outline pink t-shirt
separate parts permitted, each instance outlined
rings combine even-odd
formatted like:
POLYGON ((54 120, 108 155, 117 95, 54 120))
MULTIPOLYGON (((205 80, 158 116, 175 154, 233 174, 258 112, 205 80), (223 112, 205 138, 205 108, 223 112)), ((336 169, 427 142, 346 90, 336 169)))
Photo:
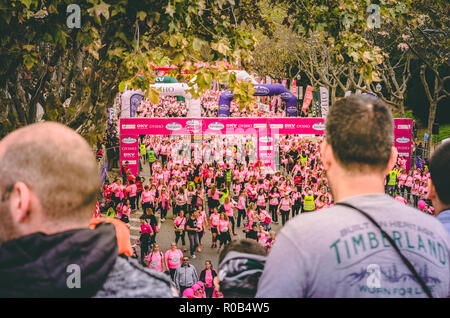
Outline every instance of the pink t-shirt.
POLYGON ((181 265, 181 259, 183 258, 183 254, 181 250, 177 249, 174 251, 173 252, 170 248, 165 254, 165 257, 167 265, 169 269, 175 269, 181 265))
MULTIPOLYGON (((216 190, 214 194, 213 196, 212 194, 212 198, 215 200, 219 200, 219 192, 216 190)), ((212 189, 208 190, 208 194, 211 198, 211 190, 212 189)))
POLYGON ((230 203, 225 203, 224 206, 225 212, 228 217, 232 217, 233 215, 233 211, 232 204, 230 203))
POLYGON ((131 184, 133 185, 129 185, 127 188, 128 193, 129 191, 129 196, 132 197, 136 196, 137 188, 136 184, 131 184))
POLYGON ((150 225, 148 224, 142 224, 140 225, 141 233, 145 234, 143 233, 146 233, 151 234, 153 231, 150 225))
POLYGON ((158 271, 162 271, 163 267, 163 256, 162 252, 155 253, 151 252, 148 256, 149 266, 149 268, 152 268, 158 271))
POLYGON ((205 273, 205 281, 206 287, 211 288, 213 285, 213 281, 212 270, 206 270, 205 273))
POLYGON ((186 223, 186 219, 185 217, 181 217, 179 216, 175 218, 174 223, 180 230, 184 230, 184 227, 186 223))
POLYGON ((143 203, 147 203, 150 202, 151 196, 151 195, 149 191, 143 191, 141 197, 142 195, 142 201, 143 203))
POLYGON ((267 240, 268 236, 267 234, 263 232, 259 232, 258 235, 258 243, 259 243, 264 246, 267 240))
POLYGON ((219 227, 218 225, 219 232, 225 232, 229 230, 228 228, 229 222, 230 221, 224 220, 219 220, 219 227))
POLYGON ((263 194, 261 194, 257 196, 257 205, 260 206, 265 206, 266 204, 265 195, 263 194))
POLYGON ((202 231, 203 229, 204 217, 201 215, 197 217, 197 227, 199 227, 202 231))
POLYGON ((274 192, 275 193, 270 194, 271 200, 270 198, 269 204, 272 205, 278 205, 278 197, 280 196, 279 194, 274 192))
POLYGON ((405 185, 408 187, 412 187, 413 183, 413 178, 412 176, 408 176, 406 180, 405 185))
POLYGON ((218 214, 212 213, 210 216, 211 226, 213 227, 217 227, 219 223, 220 218, 220 214, 218 214))
POLYGON ((246 209, 246 200, 244 196, 240 196, 238 200, 238 209, 242 210, 245 209, 246 209))
POLYGON ((287 199, 283 198, 282 200, 281 198, 280 205, 281 203, 280 209, 284 211, 286 211, 290 210, 290 203, 291 203, 289 199, 287 199))

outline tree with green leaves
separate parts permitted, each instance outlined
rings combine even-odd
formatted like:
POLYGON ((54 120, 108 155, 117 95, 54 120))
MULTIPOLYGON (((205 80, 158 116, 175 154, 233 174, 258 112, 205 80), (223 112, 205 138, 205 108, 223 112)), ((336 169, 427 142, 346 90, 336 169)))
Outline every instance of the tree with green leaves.
POLYGON ((112 106, 116 94, 127 86, 145 91, 148 99, 155 101, 158 97, 158 92, 148 86, 155 81, 154 67, 174 64, 179 67, 171 73, 180 81, 186 80, 191 81, 192 95, 198 95, 203 90, 209 88, 213 79, 230 83, 231 88, 238 90, 241 106, 252 102, 251 94, 240 94, 249 85, 235 80, 234 74, 227 72, 225 66, 212 63, 195 68, 194 62, 225 60, 231 63, 240 63, 250 59, 255 40, 250 28, 267 29, 268 22, 259 14, 257 0, 222 0, 218 1, 198 0, 193 1, 181 0, 151 1, 123 0, 87 0, 78 2, 81 14, 81 28, 69 28, 66 23, 68 18, 67 7, 72 1, 66 0, 0 0, 0 20, 2 24, 0 60, 0 131, 2 136, 18 127, 36 122, 39 105, 43 108, 43 119, 61 122, 75 129, 92 142, 95 135, 104 131, 106 124, 106 107, 112 106))

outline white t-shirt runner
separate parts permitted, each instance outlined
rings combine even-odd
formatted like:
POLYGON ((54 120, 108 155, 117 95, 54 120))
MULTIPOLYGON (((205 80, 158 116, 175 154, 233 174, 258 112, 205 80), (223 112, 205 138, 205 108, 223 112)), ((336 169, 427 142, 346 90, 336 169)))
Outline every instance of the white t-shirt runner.
MULTIPOLYGON (((428 297, 388 241, 370 221, 356 210, 340 206, 336 206, 313 213, 300 215, 288 222, 277 236, 277 240, 270 253, 260 280, 256 297, 263 298, 277 298, 318 297, 337 298, 341 297, 396 298, 428 297)), ((438 220, 434 217, 402 204, 385 194, 372 194, 353 197, 342 201, 354 205, 371 216, 394 240, 404 255, 411 263, 430 289, 434 297, 450 297, 450 237, 438 220)))

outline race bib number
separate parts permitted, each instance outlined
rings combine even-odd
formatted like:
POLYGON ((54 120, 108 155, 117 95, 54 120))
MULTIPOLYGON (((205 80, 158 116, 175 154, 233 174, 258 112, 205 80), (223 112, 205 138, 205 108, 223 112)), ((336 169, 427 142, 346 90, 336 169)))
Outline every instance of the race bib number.
POLYGON ((172 263, 176 264, 177 263, 179 262, 179 257, 173 257, 172 259, 172 263))
POLYGON ((158 262, 154 260, 153 259, 150 263, 151 267, 156 268, 158 266, 158 262))

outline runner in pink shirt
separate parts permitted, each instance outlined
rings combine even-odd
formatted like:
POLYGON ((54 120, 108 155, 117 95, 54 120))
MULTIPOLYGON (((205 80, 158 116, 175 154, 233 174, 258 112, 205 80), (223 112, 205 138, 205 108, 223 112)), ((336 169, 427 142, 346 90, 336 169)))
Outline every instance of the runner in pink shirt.
POLYGON ((248 232, 247 231, 251 230, 253 223, 257 220, 257 216, 255 204, 253 202, 249 204, 249 207, 247 211, 247 215, 248 223, 244 230, 244 231, 248 232))
POLYGON ((180 238, 182 243, 183 251, 185 252, 187 251, 185 241, 185 230, 186 218, 184 215, 184 211, 180 209, 179 215, 174 219, 175 239, 175 243, 177 244, 180 238))
POLYGON ((121 208, 120 214, 121 214, 120 220, 125 223, 128 224, 129 224, 129 219, 131 210, 130 205, 130 201, 128 200, 126 200, 126 204, 123 204, 121 208))
POLYGON ((224 201, 224 205, 223 205, 225 212, 225 213, 229 220, 230 221, 233 235, 234 236, 238 235, 235 232, 235 225, 234 214, 233 205, 231 202, 230 197, 226 197, 224 201))
POLYGON ((212 243, 211 248, 217 248, 217 235, 219 234, 218 229, 219 222, 220 218, 220 214, 218 212, 217 208, 215 208, 214 207, 213 212, 210 216, 210 230, 212 234, 212 243))
POLYGON ((181 260, 183 257, 183 252, 179 249, 177 249, 177 245, 174 241, 172 244, 171 242, 171 247, 165 254, 165 262, 170 273, 172 280, 174 279, 174 275, 176 270, 181 264, 181 260))
POLYGON ((277 211, 279 203, 279 199, 280 195, 277 187, 273 187, 270 192, 269 195, 269 211, 272 215, 272 219, 274 223, 278 224, 278 215, 277 211))
POLYGON ((150 235, 151 237, 153 235, 153 231, 151 227, 147 222, 147 221, 144 215, 143 214, 140 218, 140 223, 141 221, 140 228, 141 232, 140 239, 141 259, 141 263, 144 267, 145 265, 145 258, 148 253, 149 244, 150 240, 150 235))
POLYGON ((158 244, 154 244, 153 247, 152 252, 150 252, 147 258, 148 263, 148 267, 156 270, 162 272, 166 271, 166 267, 163 253, 160 251, 159 246, 158 244))
POLYGON ((258 243, 262 245, 263 246, 265 246, 267 239, 269 236, 269 232, 265 231, 263 226, 261 224, 259 227, 259 231, 257 235, 258 237, 258 243))
POLYGON ((218 249, 218 252, 220 252, 221 248, 227 244, 229 242, 231 242, 231 235, 230 237, 231 227, 230 222, 227 216, 226 216, 224 212, 220 213, 220 218, 218 224, 219 237, 220 241, 220 245, 218 249))
POLYGON ((289 198, 287 194, 286 195, 285 193, 284 198, 281 199, 279 205, 278 210, 282 217, 282 225, 284 225, 289 219, 289 214, 291 207, 293 204, 292 200, 290 199, 289 198))
POLYGON ((205 261, 205 267, 201 272, 199 278, 205 285, 205 290, 207 299, 208 298, 212 298, 214 289, 214 278, 217 277, 217 273, 213 267, 213 266, 210 260, 205 261))
POLYGON ((260 188, 258 194, 256 198, 257 199, 256 204, 257 202, 257 207, 258 211, 259 211, 266 208, 266 204, 267 204, 266 200, 266 196, 263 188, 260 188))

